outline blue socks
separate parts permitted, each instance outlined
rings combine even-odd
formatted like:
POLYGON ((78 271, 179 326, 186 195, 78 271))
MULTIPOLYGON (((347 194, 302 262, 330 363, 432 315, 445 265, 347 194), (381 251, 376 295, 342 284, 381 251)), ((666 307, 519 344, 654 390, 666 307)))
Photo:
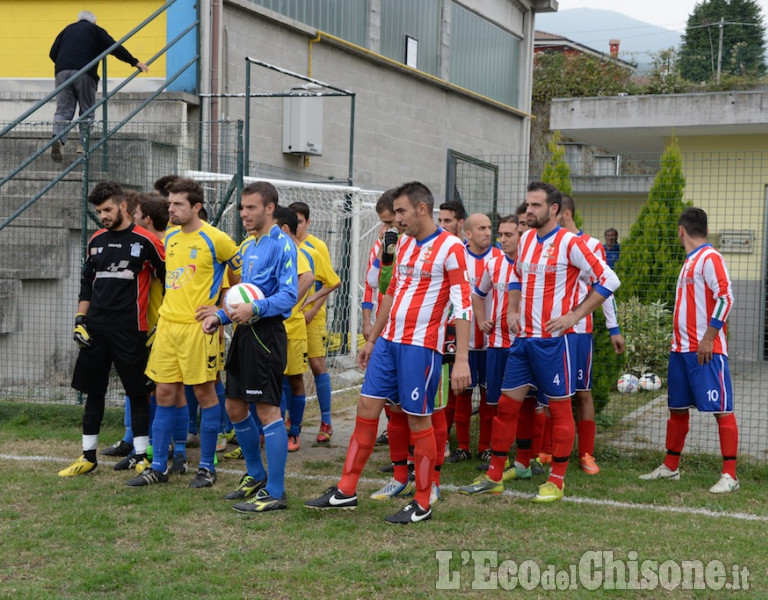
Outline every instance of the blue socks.
POLYGON ((184 389, 188 410, 188 432, 194 434, 198 434, 198 423, 197 419, 198 407, 198 402, 194 392, 193 386, 185 385, 184 389))
POLYGON ((258 481, 266 478, 266 472, 261 458, 259 429, 253 416, 250 413, 247 418, 237 423, 233 423, 234 430, 243 453, 246 464, 246 470, 248 474, 258 481))
POLYGON ((289 435, 294 436, 298 436, 300 433, 306 401, 306 395, 290 395, 288 403, 291 423, 289 435))
POLYGON ((167 450, 171 441, 176 409, 174 406, 169 407, 157 406, 153 424, 152 427, 154 447, 152 469, 164 473, 167 469, 167 450))
POLYGON ((126 395, 124 399, 125 408, 124 409, 124 422, 125 432, 123 437, 123 441, 127 443, 133 443, 133 435, 131 415, 131 405, 129 397, 126 395))
POLYGON ((285 426, 283 419, 279 419, 264 427, 265 443, 265 450, 269 472, 266 489, 272 498, 278 499, 282 498, 285 492, 284 486, 285 468, 288 453, 287 446, 288 441, 285 426))
POLYGON ((199 466, 201 468, 205 468, 211 471, 215 471, 215 456, 217 439, 221 420, 221 406, 217 403, 210 407, 201 409, 200 438, 200 446, 201 456, 199 466))
POLYGON ((186 457, 186 444, 188 432, 189 418, 189 412, 187 406, 175 408, 175 414, 173 430, 174 455, 181 455, 186 457))
POLYGON ((323 373, 314 377, 318 400, 319 405, 319 409, 321 413, 321 421, 330 425, 331 423, 331 381, 328 373, 323 373))

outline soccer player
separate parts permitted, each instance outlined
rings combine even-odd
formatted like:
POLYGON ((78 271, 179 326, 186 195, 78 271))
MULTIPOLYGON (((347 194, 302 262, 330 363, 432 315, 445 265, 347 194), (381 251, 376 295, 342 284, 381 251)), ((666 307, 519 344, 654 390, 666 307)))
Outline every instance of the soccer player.
POLYGON ((180 178, 169 186, 169 220, 176 228, 168 232, 165 239, 167 273, 164 299, 160 309, 155 338, 147 367, 147 374, 156 384, 157 407, 153 424, 153 444, 155 448, 151 468, 144 470, 136 477, 127 481, 126 485, 134 487, 167 482, 169 478, 166 451, 172 439, 177 407, 183 404, 183 384, 192 385, 201 409, 200 444, 201 457, 196 475, 189 485, 193 488, 211 487, 216 481, 215 462, 216 443, 221 421, 220 406, 215 390, 215 382, 221 364, 219 336, 203 333, 196 319, 196 312, 201 307, 215 304, 218 299, 226 265, 238 269, 240 264, 236 243, 227 235, 199 218, 204 198, 202 186, 192 179, 180 178))
MULTIPOLYGON (((156 194, 142 194, 139 199, 139 203, 135 208, 133 214, 134 223, 145 229, 157 238, 162 243, 165 237, 168 220, 168 203, 166 199, 156 194)), ((131 409, 130 398, 126 396, 124 424, 126 428, 123 440, 112 446, 102 451, 102 455, 125 456, 115 464, 114 470, 127 470, 135 468, 140 462, 132 448, 133 432, 131 426, 131 409), (125 455, 120 453, 121 446, 130 449, 125 455)), ((149 300, 147 308, 147 321, 148 333, 147 346, 151 347, 154 340, 159 309, 163 298, 164 281, 156 278, 152 280, 149 292, 149 300)), ((150 432, 154 413, 154 399, 151 399, 149 420, 150 432)))
POLYGON ((464 207, 460 202, 452 201, 440 204, 438 216, 438 225, 446 231, 463 239, 463 235, 464 223, 467 217, 464 207))
POLYGON ((303 309, 307 326, 309 364, 313 374, 321 417, 321 423, 316 439, 317 443, 324 444, 329 443, 333 432, 331 416, 331 383, 326 364, 326 345, 327 336, 325 303, 329 294, 341 285, 340 278, 333 269, 329 251, 325 243, 307 230, 310 224, 310 210, 308 204, 301 202, 294 202, 288 206, 297 213, 299 224, 297 237, 300 242, 300 247, 308 246, 316 250, 318 257, 314 267, 315 283, 314 292, 306 300, 303 309))
POLYGON ((264 298, 236 305, 229 314, 223 308, 203 321, 203 330, 211 334, 221 325, 233 322, 237 324, 226 361, 226 405, 245 459, 247 472, 236 490, 226 495, 225 499, 243 499, 232 506, 236 511, 247 513, 287 509, 284 481, 288 447, 288 437, 280 410, 283 374, 286 367, 287 338, 283 322, 290 314, 298 299, 297 249, 294 243, 275 223, 273 215, 278 203, 278 191, 268 182, 253 182, 243 189, 239 209, 245 230, 253 234, 240 245, 239 255, 242 261, 241 282, 255 284, 264 293, 264 298), (266 472, 261 458, 259 430, 250 409, 252 402, 263 426, 267 467, 266 472), (257 321, 247 324, 256 315, 257 321))
MULTIPOLYGON (((284 322, 287 338, 287 363, 283 380, 283 395, 289 415, 288 432, 288 452, 294 452, 300 449, 300 434, 305 406, 306 396, 303 376, 308 367, 307 352, 307 336, 306 323, 301 307, 314 281, 314 275, 312 268, 317 258, 316 253, 308 246, 297 251, 297 264, 298 281, 297 302, 293 307, 290 315, 284 322)), ((298 246, 296 235, 299 221, 295 212, 285 207, 277 206, 273 216, 281 230, 298 246)), ((281 406, 281 411, 286 410, 281 406)))
POLYGON ((98 465, 96 456, 98 437, 103 416, 110 369, 113 363, 133 406, 132 415, 133 444, 137 457, 145 459, 148 444, 149 410, 147 399, 147 382, 144 372, 147 360, 147 315, 148 293, 152 277, 165 278, 164 249, 157 239, 144 229, 133 224, 127 214, 124 192, 116 182, 103 182, 96 185, 87 199, 95 208, 103 226, 89 240, 81 281, 77 314, 75 318, 74 338, 80 347, 71 387, 86 394, 82 431, 82 456, 71 465, 57 473, 62 477, 73 477, 95 471, 98 465))
POLYGON ((367 370, 358 406, 356 425, 350 441, 341 480, 316 499, 304 503, 310 509, 354 509, 357 505, 356 489, 360 475, 373 449, 380 413, 386 401, 398 406, 406 413, 414 441, 415 483, 416 491, 414 500, 396 513, 385 518, 388 523, 405 524, 420 522, 431 518, 430 493, 436 454, 435 438, 430 417, 440 376, 443 346, 449 309, 453 304, 457 335, 457 351, 451 381, 454 390, 464 390, 471 381, 468 360, 468 344, 471 304, 463 246, 457 238, 437 227, 432 216, 434 201, 430 189, 418 182, 410 182, 397 189, 394 205, 398 223, 405 231, 397 243, 396 269, 384 298, 372 333, 358 355, 358 365, 367 370))
MULTIPOLYGON (((454 417, 457 442, 458 446, 450 456, 446 458, 446 463, 455 463, 470 459, 470 423, 472 412, 472 394, 474 386, 479 386, 481 399, 479 409, 480 429, 478 443, 478 457, 485 462, 491 459, 489 451, 492 422, 495 412, 495 406, 489 405, 486 399, 486 354, 487 342, 486 335, 477 321, 473 320, 470 330, 469 356, 472 379, 470 387, 455 396, 454 404, 455 408, 454 417)), ((466 240, 466 256, 467 270, 470 287, 474 288, 480 280, 485 267, 490 260, 503 257, 502 251, 491 245, 492 237, 491 221, 486 214, 476 213, 469 216, 464 222, 464 233, 466 240)), ((486 308, 490 311, 490 299, 487 299, 486 308)))
MULTIPOLYGON (((590 475, 597 475, 600 470, 594 458, 594 445, 596 432, 594 402, 591 392, 593 355, 593 321, 591 313, 576 325, 574 337, 575 343, 571 357, 575 359, 576 383, 575 393, 579 465, 584 472, 590 475)), ((582 239, 588 248, 605 262, 606 258, 605 250, 599 240, 586 234, 577 227, 574 218, 576 211, 575 203, 569 195, 562 193, 562 204, 558 219, 559 225, 582 239)), ((623 353, 625 346, 624 338, 621 334, 617 319, 615 300, 612 295, 602 305, 608 331, 614 351, 618 354, 623 353)), ((579 281, 576 299, 577 304, 587 295, 591 282, 581 277, 579 281)))
POLYGON ((713 413, 717 422, 723 462, 722 474, 718 482, 708 490, 712 493, 728 493, 738 490, 740 485, 736 475, 736 464, 738 445, 738 428, 734 412, 732 388, 727 357, 727 328, 725 323, 734 301, 730 277, 722 255, 707 242, 708 225, 706 212, 699 208, 689 207, 682 212, 678 222, 678 236, 687 254, 677 282, 671 350, 668 372, 668 404, 670 411, 666 436, 667 454, 662 464, 651 472, 640 476, 642 480, 666 479, 676 480, 680 479, 679 462, 689 428, 689 408, 694 406, 701 412, 713 413))
POLYGON ((515 273, 520 281, 510 293, 509 314, 510 329, 518 334, 508 357, 497 414, 494 420, 491 443, 492 455, 488 472, 476 481, 474 493, 499 493, 504 488, 501 483, 507 455, 516 434, 518 415, 530 388, 534 387, 547 398, 553 424, 553 450, 552 469, 547 482, 541 485, 534 502, 550 502, 562 499, 565 475, 575 436, 575 427, 571 405, 575 376, 571 354, 574 326, 597 307, 619 287, 619 280, 606 264, 592 253, 578 237, 557 225, 557 216, 561 207, 561 194, 554 186, 541 182, 531 182, 528 187, 526 221, 529 228, 519 241, 515 273), (583 273, 595 282, 586 298, 577 305, 575 299, 578 279, 583 273))

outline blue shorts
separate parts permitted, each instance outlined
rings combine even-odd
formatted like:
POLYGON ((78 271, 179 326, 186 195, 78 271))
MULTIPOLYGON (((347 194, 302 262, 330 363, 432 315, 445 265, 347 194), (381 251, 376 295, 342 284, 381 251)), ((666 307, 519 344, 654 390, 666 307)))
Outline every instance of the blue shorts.
POLYGON ((727 356, 720 354, 714 354, 710 362, 703 365, 698 364, 696 351, 684 353, 672 352, 669 359, 668 370, 668 406, 672 409, 683 409, 695 406, 700 412, 719 413, 728 413, 733 412, 733 396, 727 356))
POLYGON ((576 376, 575 387, 576 391, 591 391, 592 381, 593 343, 593 335, 590 333, 579 333, 573 335, 571 350, 571 355, 576 376))
POLYGON ((528 385, 536 388, 548 398, 567 398, 574 394, 575 377, 570 349, 575 333, 552 338, 517 338, 510 349, 501 390, 504 391, 513 390, 528 385))
POLYGON ((472 381, 468 389, 476 387, 477 385, 486 386, 486 354, 487 350, 470 350, 469 353, 468 360, 472 381))
POLYGON ((399 406, 405 413, 417 415, 432 415, 435 397, 438 390, 442 368, 442 355, 435 351, 427 348, 396 343, 380 337, 376 342, 369 361, 361 391, 361 395, 373 398, 384 399, 389 403, 399 406))
POLYGON ((496 405, 501 395, 501 386, 509 353, 509 348, 488 348, 486 358, 486 402, 490 405, 496 405))

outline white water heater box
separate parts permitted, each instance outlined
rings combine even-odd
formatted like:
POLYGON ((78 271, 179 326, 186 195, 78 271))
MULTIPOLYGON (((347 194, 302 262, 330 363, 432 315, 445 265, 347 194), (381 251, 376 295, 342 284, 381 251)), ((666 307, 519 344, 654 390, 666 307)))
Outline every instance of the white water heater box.
POLYGON ((315 94, 313 90, 307 86, 290 90, 291 96, 283 98, 283 145, 282 152, 290 154, 322 156, 323 113, 323 98, 315 94))

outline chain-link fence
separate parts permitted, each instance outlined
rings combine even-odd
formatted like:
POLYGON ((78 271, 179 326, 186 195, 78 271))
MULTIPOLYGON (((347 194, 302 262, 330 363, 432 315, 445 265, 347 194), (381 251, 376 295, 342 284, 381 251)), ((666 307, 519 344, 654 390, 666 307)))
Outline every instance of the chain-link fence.
MULTIPOLYGON (((95 123, 84 149, 87 162, 79 166, 0 232, 0 382, 0 397, 34 401, 75 402, 79 396, 69 387, 77 349, 72 339, 72 324, 77 305, 80 274, 85 242, 99 226, 84 199, 97 181, 115 180, 128 189, 151 192, 155 180, 167 174, 198 175, 205 189, 205 206, 209 217, 238 241, 243 238, 237 211, 237 192, 225 197, 238 165, 238 124, 233 122, 211 123, 129 123, 105 145, 92 152, 88 150, 100 141, 101 123, 95 123), (81 225, 84 209, 86 213, 85 230, 81 225)), ((335 267, 342 280, 342 287, 328 299, 329 358, 332 375, 349 368, 355 338, 350 334, 362 299, 367 254, 377 234, 378 220, 374 208, 379 192, 346 187, 273 180, 280 192, 282 205, 299 199, 308 203, 312 211, 310 231, 327 241, 335 267)), ((76 136, 64 146, 63 161, 55 164, 47 154, 39 157, 0 190, 0 224, 46 186, 63 169, 79 157, 76 136)), ((4 173, 10 172, 50 138, 51 123, 27 123, 0 139, 0 162, 4 173)), ((279 168, 255 163, 250 165, 251 176, 300 178, 295 174, 279 168)), ((119 383, 113 375, 108 402, 119 403, 123 393, 119 383)), ((306 172, 301 179, 313 179, 306 172)))
MULTIPOLYGON (((732 279, 735 303, 728 319, 729 360, 737 419, 740 427, 740 452, 764 460, 768 449, 768 401, 764 390, 768 380, 768 331, 766 327, 768 313, 766 211, 768 176, 768 152, 684 153, 680 155, 682 182, 663 172, 661 155, 621 156, 591 152, 577 145, 565 148, 580 229, 605 244, 606 229, 618 230, 616 271, 624 282, 617 294, 619 317, 628 348, 621 358, 614 355, 601 317, 595 327, 594 394, 603 440, 619 447, 664 449, 667 412, 666 397, 667 360, 670 347, 676 278, 686 254, 677 239, 677 218, 686 202, 703 209, 709 214, 709 241, 723 253, 732 279), (624 372, 640 377, 651 371, 664 379, 662 389, 620 394, 615 383, 624 372), (621 253, 633 247, 632 256, 621 253), (668 215, 658 206, 669 207, 668 215)), ((476 156, 475 160, 498 169, 496 208, 501 215, 511 213, 524 199, 527 182, 541 178, 545 165, 524 156, 476 156)), ((713 418, 693 411, 686 450, 720 454, 717 427, 713 418)), ((487 169, 458 169, 455 194, 470 199, 478 189, 491 189, 487 169)), ((477 205, 467 202, 467 212, 486 212, 490 199, 477 205)))

